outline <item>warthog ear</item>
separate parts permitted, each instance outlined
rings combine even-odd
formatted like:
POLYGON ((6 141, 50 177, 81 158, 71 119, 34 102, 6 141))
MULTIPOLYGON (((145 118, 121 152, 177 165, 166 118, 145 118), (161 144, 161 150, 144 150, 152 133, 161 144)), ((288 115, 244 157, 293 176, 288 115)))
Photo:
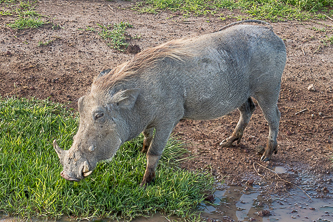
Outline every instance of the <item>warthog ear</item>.
POLYGON ((110 101, 112 103, 121 108, 131 109, 134 105, 140 92, 140 89, 136 88, 132 89, 131 89, 120 91, 113 95, 110 101))
POLYGON ((105 70, 104 70, 101 72, 99 74, 96 79, 97 79, 107 74, 111 71, 111 69, 107 69, 105 70))

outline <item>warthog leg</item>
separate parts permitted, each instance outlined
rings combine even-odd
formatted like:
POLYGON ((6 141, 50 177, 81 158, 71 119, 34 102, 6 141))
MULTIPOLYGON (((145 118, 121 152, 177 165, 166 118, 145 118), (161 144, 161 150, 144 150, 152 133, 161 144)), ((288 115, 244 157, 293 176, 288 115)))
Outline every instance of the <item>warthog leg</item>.
POLYGON ((256 98, 264 114, 266 120, 267 120, 269 127, 269 134, 265 149, 261 158, 262 161, 266 161, 270 160, 273 153, 276 154, 277 152, 277 138, 279 127, 279 123, 281 114, 280 113, 277 106, 278 95, 278 91, 276 95, 263 94, 258 96, 256 96, 256 98))
POLYGON ((145 186, 154 181, 155 177, 155 171, 157 167, 158 163, 159 160, 161 156, 165 146, 172 131, 174 125, 168 126, 168 125, 163 123, 162 125, 156 126, 156 130, 155 135, 148 149, 147 154, 147 165, 145 173, 142 181, 140 185, 141 186, 145 186))
POLYGON ((243 133, 255 109, 255 106, 251 98, 248 98, 247 102, 246 102, 240 107, 238 109, 240 113, 240 117, 237 125, 234 131, 230 137, 222 141, 220 144, 223 147, 228 147, 232 146, 232 143, 237 140, 237 144, 239 144, 241 139, 243 135, 243 133))
POLYGON ((141 187, 149 184, 155 180, 155 171, 157 167, 158 162, 160 158, 160 156, 148 155, 147 156, 147 165, 145 173, 142 181, 140 185, 141 187))
POLYGON ((141 151, 143 153, 147 153, 149 147, 153 138, 154 128, 152 127, 153 128, 148 128, 143 131, 144 139, 143 143, 143 147, 141 151))

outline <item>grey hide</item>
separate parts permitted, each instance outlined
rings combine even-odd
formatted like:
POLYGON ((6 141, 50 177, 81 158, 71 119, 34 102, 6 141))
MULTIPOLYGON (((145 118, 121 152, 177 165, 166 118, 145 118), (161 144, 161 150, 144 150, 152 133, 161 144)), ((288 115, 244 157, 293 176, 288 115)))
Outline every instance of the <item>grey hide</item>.
POLYGON ((239 24, 233 24, 221 31, 192 38, 171 41, 159 46, 145 50, 138 54, 130 61, 104 72, 95 79, 89 94, 80 98, 78 102, 80 117, 80 125, 71 148, 63 151, 54 140, 54 147, 63 166, 62 177, 72 181, 78 181, 91 174, 98 161, 112 158, 122 143, 138 136, 142 131, 145 137, 144 141, 143 152, 147 152, 147 167, 141 185, 145 185, 154 180, 156 167, 169 137, 175 125, 182 119, 205 120, 221 117, 238 108, 240 112, 240 119, 234 131, 230 137, 221 142, 222 147, 231 146, 234 141, 239 142, 255 108, 251 96, 257 100, 269 125, 269 134, 265 149, 262 153, 261 160, 266 161, 270 159, 273 153, 277 152, 277 138, 280 116, 277 104, 280 88, 281 78, 286 62, 286 51, 284 43, 271 29, 261 25, 239 24))

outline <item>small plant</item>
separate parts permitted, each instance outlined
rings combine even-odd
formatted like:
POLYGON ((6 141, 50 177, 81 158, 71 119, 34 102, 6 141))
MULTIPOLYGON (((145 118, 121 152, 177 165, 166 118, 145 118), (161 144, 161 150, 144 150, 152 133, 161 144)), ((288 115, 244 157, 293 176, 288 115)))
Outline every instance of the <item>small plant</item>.
POLYGON ((26 18, 22 18, 22 17, 10 24, 7 25, 10 27, 16 29, 36 28, 43 26, 45 23, 45 22, 38 18, 30 18, 32 17, 26 18))
POLYGON ((17 1, 15 0, 0 0, 0 4, 5 3, 13 3, 17 1))
POLYGON ((5 16, 12 15, 12 12, 7 10, 2 10, 4 11, 0 11, 0 15, 5 16))
POLYGON ((327 36, 326 40, 331 44, 329 45, 333 45, 333 35, 329 37, 327 35, 326 38, 327 36))
MULTIPOLYGON (((47 23, 41 19, 42 15, 41 15, 34 10, 34 6, 28 1, 20 1, 19 4, 9 6, 11 7, 15 7, 15 9, 7 10, 0 11, 0 15, 11 15, 16 17, 17 19, 13 22, 7 25, 12 28, 16 29, 37 28, 42 26, 47 23)), ((1 1, 2 4, 2 2, 9 3, 16 3, 16 1, 1 1)))
POLYGON ((49 40, 45 42, 41 41, 38 42, 38 46, 46 46, 50 44, 56 40, 54 39, 50 40, 49 40))
POLYGON ((311 27, 313 28, 309 28, 312 30, 322 32, 326 32, 326 28, 320 28, 322 29, 315 27, 311 27))
POLYGON ((126 41, 125 33, 127 28, 131 28, 134 27, 127 22, 122 22, 120 23, 116 23, 113 25, 113 29, 110 30, 110 26, 112 25, 106 26, 102 26, 104 25, 96 24, 103 30, 98 33, 104 40, 111 40, 111 43, 108 43, 108 45, 115 49, 120 51, 124 51, 128 46, 129 45, 126 41))
POLYGON ((40 41, 38 42, 38 46, 45 46, 49 45, 55 41, 61 38, 57 36, 53 36, 52 38, 54 38, 46 41, 47 42, 40 41))
POLYGON ((85 30, 86 31, 96 32, 94 31, 96 30, 92 27, 87 26, 85 30))
POLYGON ((134 34, 136 35, 132 38, 135 39, 141 39, 141 35, 134 34))

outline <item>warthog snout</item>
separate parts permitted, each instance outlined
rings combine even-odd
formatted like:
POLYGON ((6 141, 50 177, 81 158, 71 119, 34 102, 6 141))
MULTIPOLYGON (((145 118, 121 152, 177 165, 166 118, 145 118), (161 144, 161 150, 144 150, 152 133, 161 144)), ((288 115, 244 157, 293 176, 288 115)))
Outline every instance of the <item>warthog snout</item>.
POLYGON ((67 173, 63 171, 60 173, 61 177, 62 177, 67 180, 70 181, 76 181, 76 182, 80 181, 80 179, 72 177, 66 174, 67 173))
POLYGON ((71 181, 79 181, 90 175, 93 171, 89 165, 88 161, 83 159, 78 159, 74 158, 74 154, 73 157, 69 157, 69 152, 68 150, 64 150, 59 147, 55 139, 53 142, 53 146, 58 155, 60 161, 64 167, 64 170, 59 174, 65 179, 71 181), (76 166, 77 165, 80 167, 71 167, 72 165, 76 166), (76 172, 75 173, 75 169, 80 169, 76 172))

